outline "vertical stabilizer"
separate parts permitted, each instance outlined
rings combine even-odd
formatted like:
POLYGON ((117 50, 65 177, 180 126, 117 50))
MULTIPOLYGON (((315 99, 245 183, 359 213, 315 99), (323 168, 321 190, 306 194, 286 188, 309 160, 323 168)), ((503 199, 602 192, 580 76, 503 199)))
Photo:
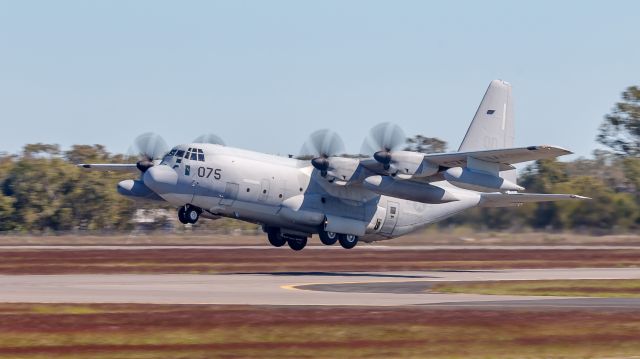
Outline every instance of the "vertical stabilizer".
MULTIPOLYGON (((500 80, 493 80, 490 84, 459 148, 459 152, 476 151, 503 148, 509 148, 514 146, 514 122, 513 105, 511 85, 508 82, 500 80)), ((511 170, 494 173, 505 179, 510 181, 515 184, 517 179, 516 170, 511 170)), ((482 171, 484 168, 474 168, 471 164, 469 168, 482 171)))
POLYGON ((513 104, 510 84, 501 80, 493 80, 490 84, 459 148, 459 152, 485 150, 492 149, 513 147, 514 139, 514 129, 513 104))

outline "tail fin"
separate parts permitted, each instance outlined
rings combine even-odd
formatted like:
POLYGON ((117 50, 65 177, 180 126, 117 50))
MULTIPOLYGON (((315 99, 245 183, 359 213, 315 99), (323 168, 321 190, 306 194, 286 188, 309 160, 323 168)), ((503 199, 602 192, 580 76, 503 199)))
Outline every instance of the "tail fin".
POLYGON ((493 80, 490 84, 459 148, 459 152, 484 150, 513 147, 514 141, 514 128, 513 105, 510 83, 500 80, 493 80))
MULTIPOLYGON (((511 86, 508 82, 500 80, 492 80, 487 90, 460 146, 459 152, 468 151, 474 151, 505 148, 509 148, 514 146, 514 125, 513 104, 511 86)), ((517 178, 516 169, 501 171, 492 174, 497 175, 515 184, 517 183, 517 178)), ((476 168, 468 167, 475 169, 484 170, 483 166, 476 168)))

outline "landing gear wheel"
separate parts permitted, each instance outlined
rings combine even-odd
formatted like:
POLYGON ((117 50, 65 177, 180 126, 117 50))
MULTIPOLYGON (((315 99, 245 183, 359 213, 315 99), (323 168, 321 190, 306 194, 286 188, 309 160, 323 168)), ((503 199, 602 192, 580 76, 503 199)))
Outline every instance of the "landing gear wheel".
POLYGON ((346 249, 350 249, 356 246, 358 242, 358 236, 353 235, 349 234, 339 234, 339 238, 338 239, 340 243, 341 246, 346 249))
POLYGON ((182 224, 186 224, 190 223, 186 215, 184 206, 183 206, 178 209, 178 219, 182 224))
POLYGON ((185 210, 185 216, 188 222, 189 223, 194 224, 198 221, 199 217, 200 214, 198 210, 192 207, 190 207, 185 210))
POLYGON ((292 237, 287 239, 287 243, 290 248, 296 251, 300 251, 301 250, 306 246, 307 242, 307 238, 305 237, 292 237))
POLYGON ((335 244, 338 239, 338 234, 334 232, 325 231, 321 229, 319 232, 320 241, 325 245, 331 245, 335 244))
POLYGON ((267 232, 268 239, 271 245, 275 247, 280 247, 284 245, 287 241, 281 234, 279 230, 277 229, 269 229, 267 232))

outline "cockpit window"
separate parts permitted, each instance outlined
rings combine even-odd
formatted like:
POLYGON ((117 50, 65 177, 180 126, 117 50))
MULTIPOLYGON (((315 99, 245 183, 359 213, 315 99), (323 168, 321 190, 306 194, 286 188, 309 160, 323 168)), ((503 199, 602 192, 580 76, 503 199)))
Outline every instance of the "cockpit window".
POLYGON ((184 157, 185 159, 189 159, 190 155, 192 149, 190 148, 189 147, 184 157))
POLYGON ((183 150, 177 150, 176 155, 175 153, 176 157, 181 158, 184 154, 185 151, 183 150))
POLYGON ((204 154, 202 149, 198 149, 197 151, 198 155, 198 161, 200 161, 204 162, 204 154))
POLYGON ((195 149, 191 152, 190 159, 193 160, 197 160, 197 154, 195 150, 195 149))
POLYGON ((166 155, 169 156, 174 156, 176 153, 177 149, 173 148, 175 149, 173 149, 166 155))

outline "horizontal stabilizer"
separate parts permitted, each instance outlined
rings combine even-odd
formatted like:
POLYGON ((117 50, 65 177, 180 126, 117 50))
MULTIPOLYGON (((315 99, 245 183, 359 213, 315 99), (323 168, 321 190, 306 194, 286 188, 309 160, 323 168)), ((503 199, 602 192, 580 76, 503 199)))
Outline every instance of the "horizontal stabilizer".
POLYGON ((450 168, 455 167, 467 167, 468 157, 487 162, 502 164, 501 170, 506 170, 511 169, 509 165, 536 160, 553 158, 573 153, 561 147, 542 145, 540 146, 535 146, 476 151, 464 152, 448 153, 426 154, 425 160, 441 166, 450 168))
POLYGON ((138 171, 136 164, 79 164, 78 167, 89 170, 96 171, 129 171, 133 172, 138 171))
POLYGON ((573 194, 547 194, 525 193, 483 193, 481 196, 480 206, 489 207, 503 207, 516 206, 525 203, 545 202, 567 200, 589 200, 591 198, 573 194))

